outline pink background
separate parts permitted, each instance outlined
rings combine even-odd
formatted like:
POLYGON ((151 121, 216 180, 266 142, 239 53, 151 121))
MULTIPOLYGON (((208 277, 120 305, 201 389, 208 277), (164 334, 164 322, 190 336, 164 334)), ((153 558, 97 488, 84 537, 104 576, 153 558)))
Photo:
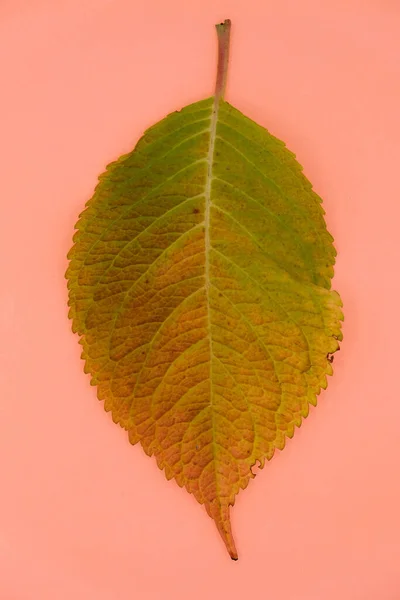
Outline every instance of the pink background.
POLYGON ((399 359, 400 75, 400 6, 398 0, 278 0, 146 0, 0 0, 1 111, 0 360, 0 600, 230 599, 331 600, 400 600, 400 406, 398 384, 399 359), (320 403, 294 437, 238 499, 232 517, 240 558, 236 564, 230 560, 213 524, 193 498, 169 481, 139 447, 130 446, 126 436, 103 410, 83 371, 80 348, 67 320, 65 270, 74 224, 106 163, 131 149, 143 130, 171 111, 212 94, 216 51, 215 23, 229 17, 233 22, 231 66, 226 99, 288 143, 324 200, 328 223, 339 253, 334 284, 345 304, 344 344, 334 363, 335 373, 320 403))

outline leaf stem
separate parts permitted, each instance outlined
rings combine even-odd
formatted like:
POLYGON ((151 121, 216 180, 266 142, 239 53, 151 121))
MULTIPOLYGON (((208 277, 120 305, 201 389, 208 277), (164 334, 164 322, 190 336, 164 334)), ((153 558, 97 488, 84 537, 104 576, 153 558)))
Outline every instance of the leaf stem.
POLYGON ((231 21, 227 19, 222 23, 220 23, 215 26, 217 31, 218 41, 218 58, 217 75, 215 91, 215 99, 217 103, 219 99, 224 99, 225 90, 226 86, 229 56, 231 21))

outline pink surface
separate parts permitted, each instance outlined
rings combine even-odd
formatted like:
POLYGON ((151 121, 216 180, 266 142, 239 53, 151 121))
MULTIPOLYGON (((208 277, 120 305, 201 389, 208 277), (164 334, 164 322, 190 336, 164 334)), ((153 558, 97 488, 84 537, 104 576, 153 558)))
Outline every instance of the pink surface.
POLYGON ((400 600, 400 463, 398 366, 399 312, 400 7, 398 1, 282 0, 276 2, 217 0, 56 0, 2 0, 0 4, 1 106, 0 369, 0 600, 228 599, 331 600, 400 600), (140 448, 130 446, 126 436, 103 410, 83 371, 78 340, 71 332, 67 315, 64 273, 74 225, 106 164, 130 149, 144 130, 169 112, 213 93, 216 48, 215 23, 229 16, 233 22, 231 66, 226 99, 289 144, 324 201, 328 224, 339 252, 334 283, 345 304, 344 344, 334 360, 335 376, 302 428, 238 499, 231 515, 240 558, 232 563, 213 524, 193 498, 166 478, 140 448))

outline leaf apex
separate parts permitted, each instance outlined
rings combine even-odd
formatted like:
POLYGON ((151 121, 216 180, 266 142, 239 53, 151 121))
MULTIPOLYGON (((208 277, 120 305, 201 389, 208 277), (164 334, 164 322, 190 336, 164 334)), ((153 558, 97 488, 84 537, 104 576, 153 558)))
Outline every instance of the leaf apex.
POLYGON ((231 528, 230 513, 230 506, 213 503, 213 504, 206 506, 206 510, 214 521, 230 556, 232 560, 238 560, 238 554, 231 528))

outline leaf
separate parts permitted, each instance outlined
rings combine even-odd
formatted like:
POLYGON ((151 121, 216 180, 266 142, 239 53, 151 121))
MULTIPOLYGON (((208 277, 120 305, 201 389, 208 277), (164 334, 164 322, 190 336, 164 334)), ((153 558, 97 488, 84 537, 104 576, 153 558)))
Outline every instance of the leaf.
POLYGON ((108 166, 78 222, 67 275, 73 331, 80 335, 86 370, 114 421, 127 430, 132 444, 140 442, 147 454, 155 456, 160 469, 195 496, 215 522, 232 558, 238 559, 228 514, 238 492, 249 484, 254 464, 264 465, 300 425, 332 371, 331 360, 341 338, 341 300, 330 288, 336 254, 324 221, 320 198, 314 193, 294 155, 281 142, 224 100, 229 47, 230 21, 216 25, 219 42, 218 72, 215 96, 171 114, 146 131, 134 150, 108 166))

